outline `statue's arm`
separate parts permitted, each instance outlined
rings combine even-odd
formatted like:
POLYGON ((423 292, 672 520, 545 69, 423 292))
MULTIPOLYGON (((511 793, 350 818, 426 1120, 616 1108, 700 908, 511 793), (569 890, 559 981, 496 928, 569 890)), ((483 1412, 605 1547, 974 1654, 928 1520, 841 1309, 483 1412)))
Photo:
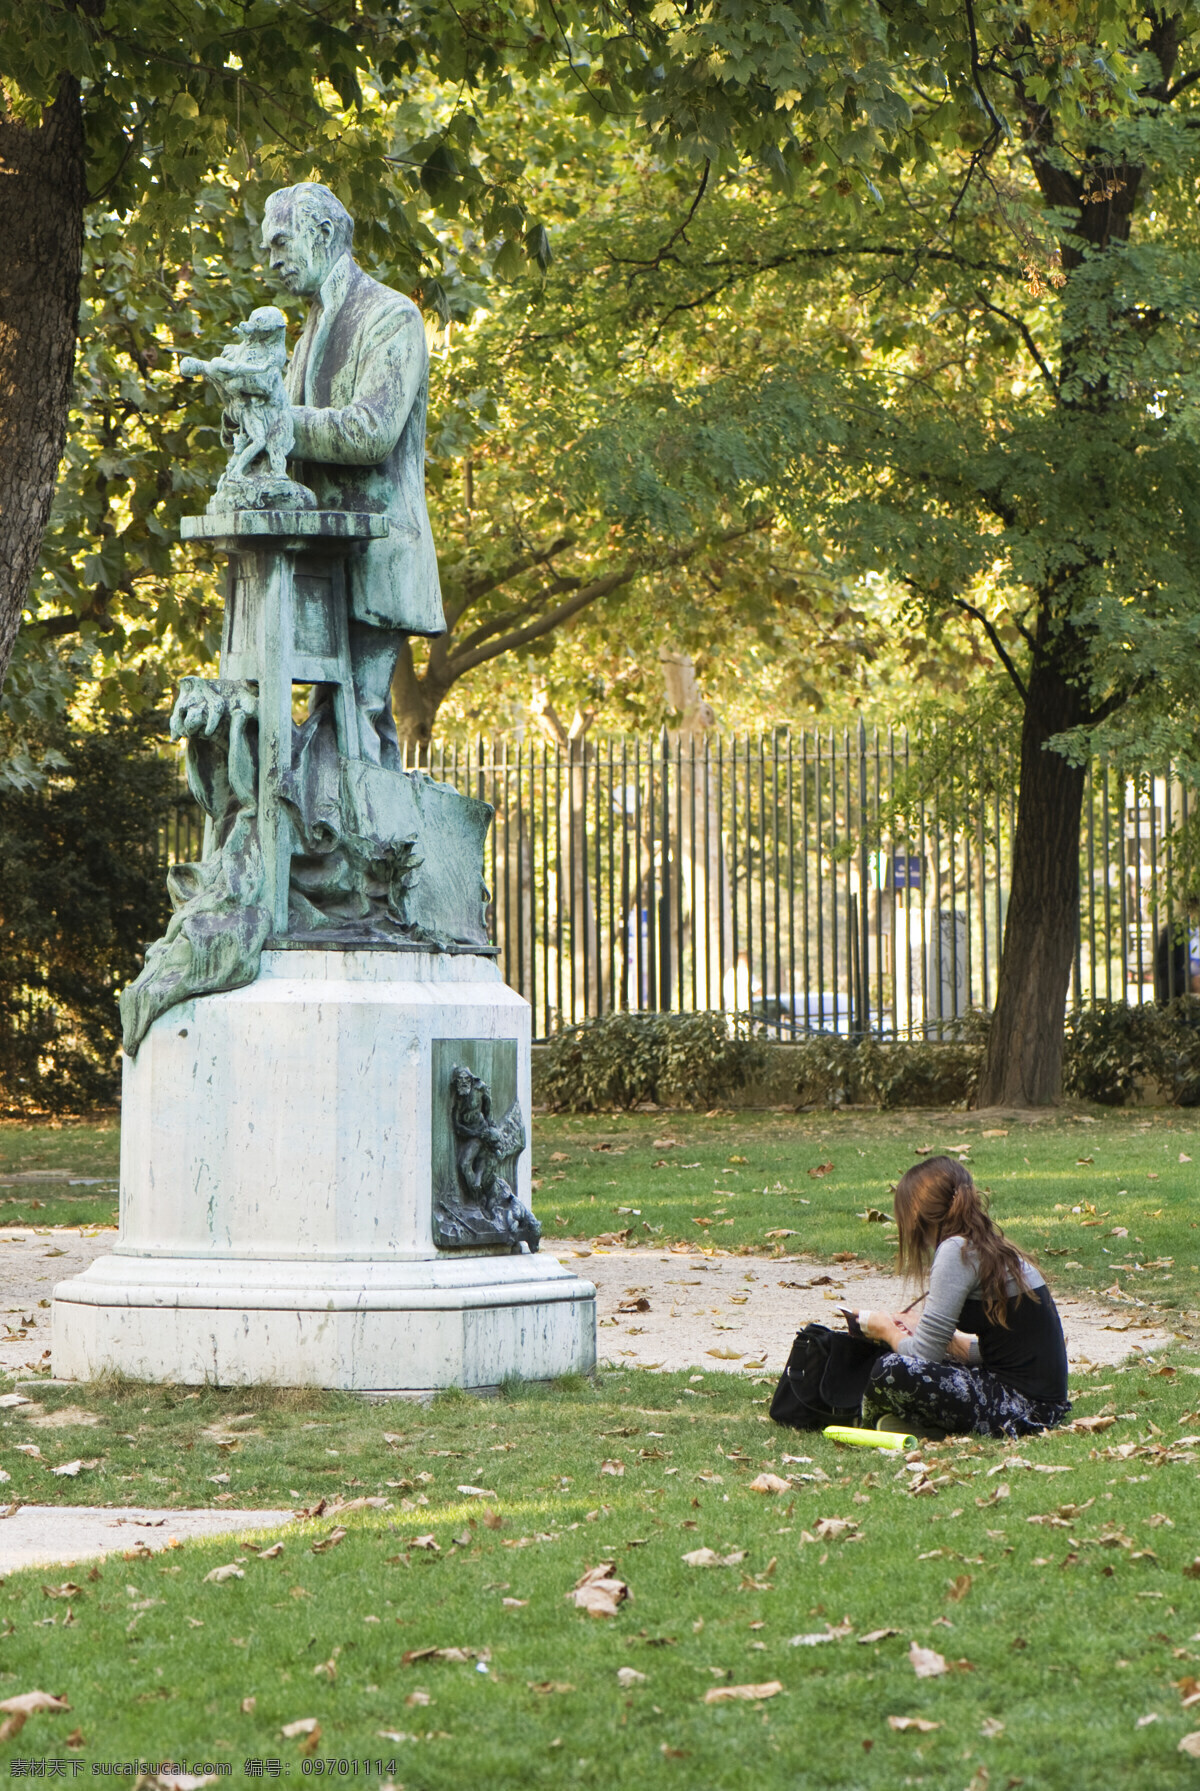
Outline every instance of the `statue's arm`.
POLYGON ((428 350, 420 315, 414 312, 399 318, 395 328, 370 342, 360 364, 358 384, 351 404, 338 408, 293 407, 296 456, 304 460, 347 465, 373 465, 385 459, 397 443, 418 394, 428 366, 428 350))

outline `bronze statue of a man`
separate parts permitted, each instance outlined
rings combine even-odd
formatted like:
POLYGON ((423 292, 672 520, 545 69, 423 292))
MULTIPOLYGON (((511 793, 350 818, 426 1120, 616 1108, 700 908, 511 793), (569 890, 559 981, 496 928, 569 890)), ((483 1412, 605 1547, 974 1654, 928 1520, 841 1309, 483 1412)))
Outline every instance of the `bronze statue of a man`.
POLYGON ((389 518, 389 534, 352 561, 350 575, 350 643, 363 756, 396 769, 400 760, 389 689, 404 635, 439 635, 445 628, 436 555, 425 502, 424 462, 429 356, 423 321, 414 303, 365 274, 351 256, 354 222, 335 195, 320 183, 306 182, 273 192, 265 207, 262 235, 272 274, 286 290, 311 301, 307 320, 288 367, 285 385, 294 410, 294 476, 313 490, 320 508, 379 511, 389 518))

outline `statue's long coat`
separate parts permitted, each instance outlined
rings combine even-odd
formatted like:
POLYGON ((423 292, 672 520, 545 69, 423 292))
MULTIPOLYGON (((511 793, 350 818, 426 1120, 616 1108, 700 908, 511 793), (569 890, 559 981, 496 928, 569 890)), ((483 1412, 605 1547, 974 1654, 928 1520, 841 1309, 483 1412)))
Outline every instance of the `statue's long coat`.
POLYGON ((429 357, 423 321, 414 303, 367 276, 346 253, 326 277, 292 357, 285 380, 295 420, 294 476, 312 487, 321 508, 380 511, 388 516, 390 534, 351 559, 350 588, 351 618, 361 622, 430 636, 445 630, 436 555, 425 502, 424 463, 429 357))

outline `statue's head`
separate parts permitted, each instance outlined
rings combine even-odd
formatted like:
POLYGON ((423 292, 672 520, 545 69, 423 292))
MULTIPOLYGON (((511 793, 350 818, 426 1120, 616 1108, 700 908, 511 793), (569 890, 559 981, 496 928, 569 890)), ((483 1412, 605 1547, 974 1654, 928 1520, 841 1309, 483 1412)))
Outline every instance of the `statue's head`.
POLYGON ((321 183, 307 182, 278 190, 269 197, 264 211, 262 238, 272 274, 286 290, 298 296, 315 296, 335 263, 352 247, 354 220, 333 193, 321 183))

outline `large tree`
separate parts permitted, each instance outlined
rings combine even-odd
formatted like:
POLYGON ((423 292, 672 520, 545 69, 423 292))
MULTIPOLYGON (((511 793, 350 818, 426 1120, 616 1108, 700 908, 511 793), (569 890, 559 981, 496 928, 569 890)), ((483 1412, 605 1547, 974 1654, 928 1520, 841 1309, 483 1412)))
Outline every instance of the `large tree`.
MULTIPOLYGON (((830 547, 903 583, 912 615, 932 627, 952 613, 976 626, 1010 679, 1020 736, 1020 790, 1003 956, 979 1103, 1027 1106, 1055 1101, 1061 1089, 1063 1017, 1078 924, 1080 814, 1088 754, 1104 746, 1127 768, 1173 756, 1193 772, 1200 762, 1195 714, 1200 706, 1200 503, 1194 424, 1200 399, 1194 332, 1200 295, 1200 238, 1194 202, 1200 163, 1200 16, 1195 10, 1076 5, 1069 17, 1017 2, 977 10, 971 74, 978 100, 973 128, 956 120, 936 160, 911 174, 866 231, 803 244, 796 261, 809 267, 809 309, 831 351, 838 293, 847 352, 840 376, 832 353, 809 343, 802 390, 794 369, 776 368, 762 399, 808 405, 807 505, 830 547), (1112 84, 1081 95, 1080 80, 1103 67, 1112 84)), ((943 99, 934 91, 917 100, 917 127, 932 133, 943 99)))
POLYGON ((174 297, 196 264, 187 239, 198 196, 216 186, 209 214, 267 183, 321 175, 372 225, 365 244, 445 317, 450 311, 439 242, 418 216, 421 199, 470 218, 494 268, 505 274, 524 253, 547 259, 545 229, 522 195, 522 157, 495 158, 489 147, 489 120, 511 104, 513 79, 553 75, 567 99, 597 120, 637 118, 665 156, 694 161, 752 158, 788 177, 815 154, 830 191, 852 192, 907 118, 884 14, 846 0, 746 7, 731 0, 694 12, 689 0, 637 0, 620 10, 584 0, 489 0, 465 14, 449 0, 323 0, 191 0, 1 0, 0 16, 0 224, 6 251, 0 278, 0 679, 4 675, 39 552, 66 433, 86 219, 106 216, 135 253, 160 238, 165 284, 174 297), (393 142, 359 127, 364 114, 395 107, 393 142), (413 90, 422 80, 443 86, 415 131, 413 90))

